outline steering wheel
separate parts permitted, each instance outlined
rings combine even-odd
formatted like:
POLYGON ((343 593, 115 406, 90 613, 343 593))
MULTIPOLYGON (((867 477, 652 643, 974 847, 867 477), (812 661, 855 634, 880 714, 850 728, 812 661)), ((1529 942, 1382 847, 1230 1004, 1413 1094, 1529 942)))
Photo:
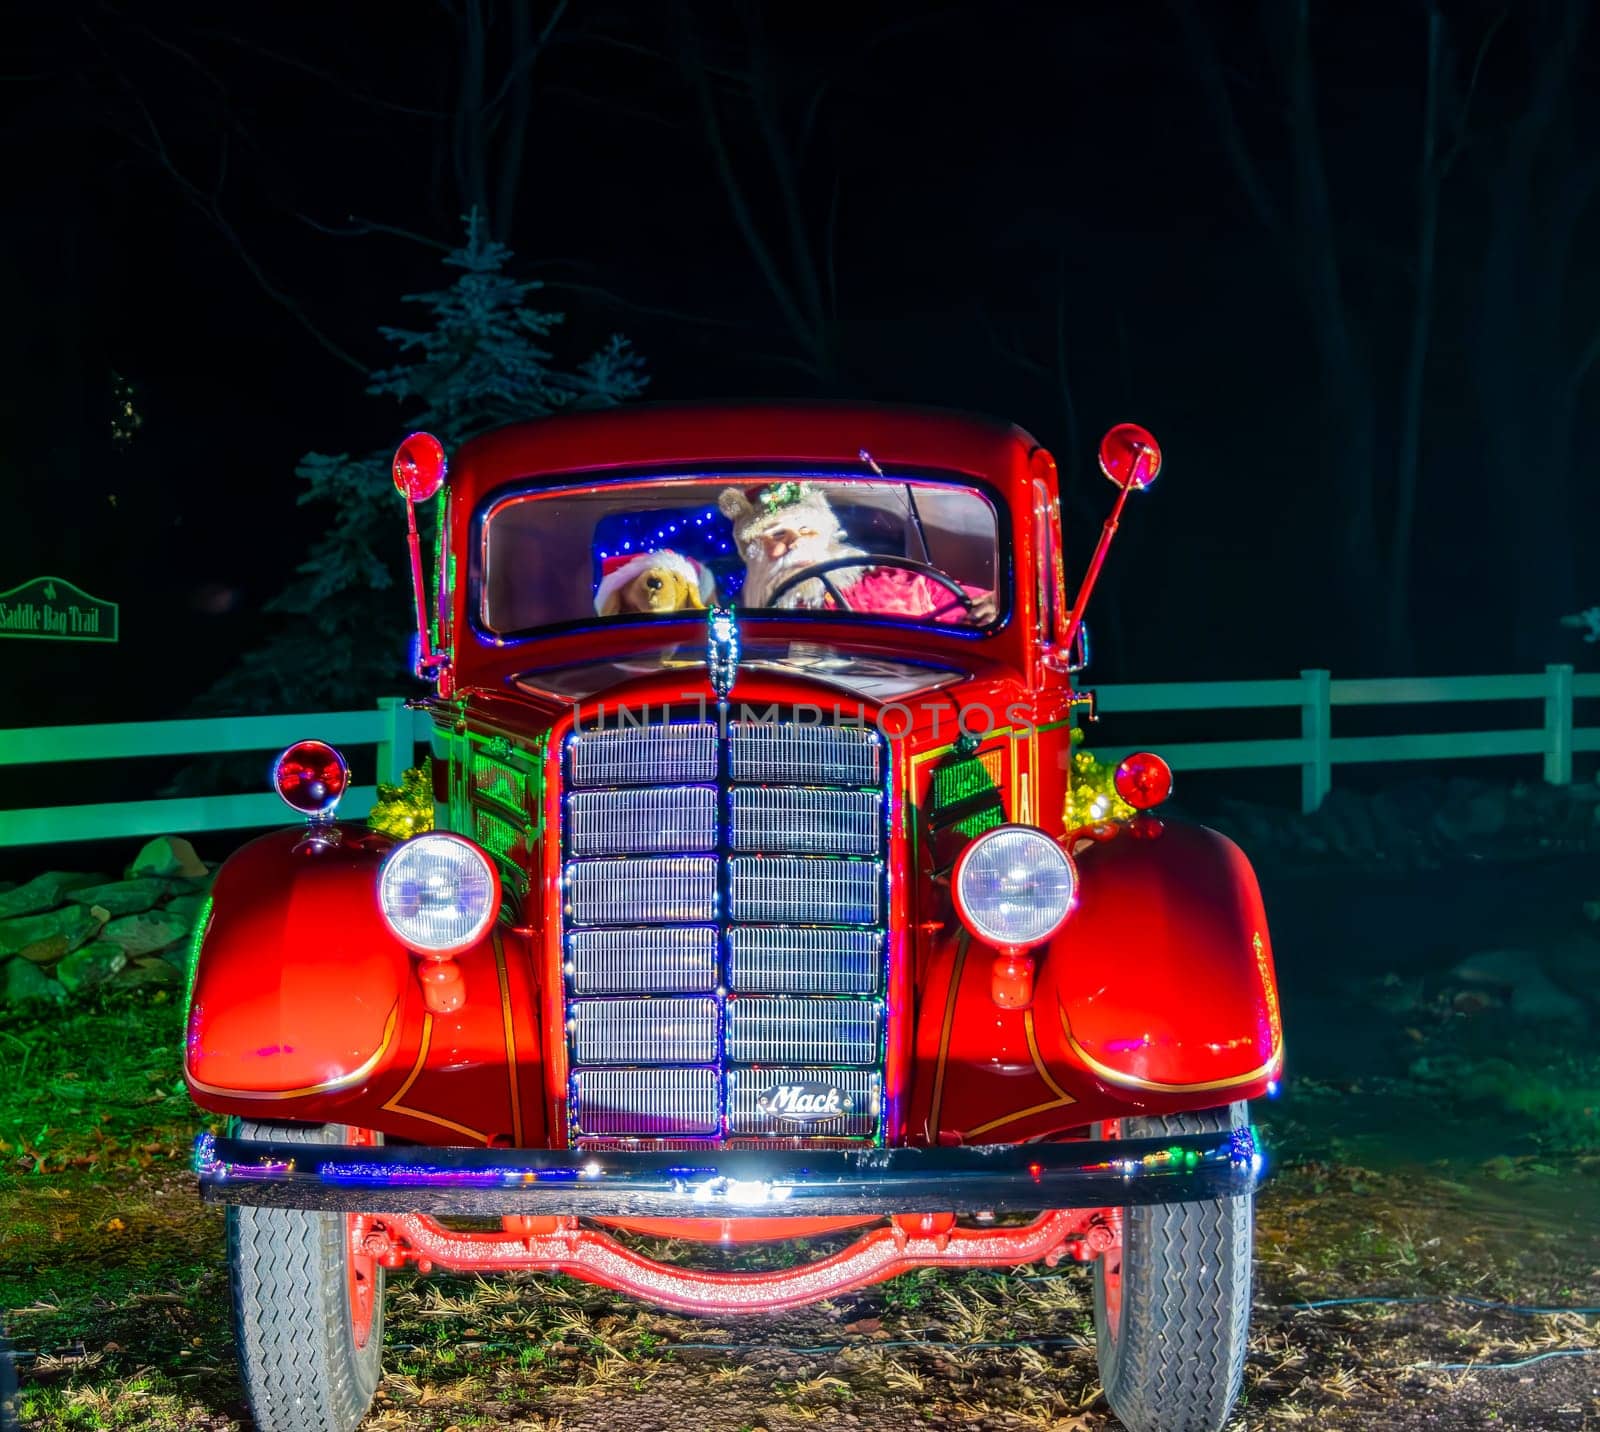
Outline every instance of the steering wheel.
POLYGON ((836 570, 853 567, 886 567, 917 572, 930 578, 950 592, 962 606, 970 619, 977 623, 976 602, 960 584, 943 571, 926 561, 898 556, 861 554, 830 559, 797 570, 784 579, 767 597, 766 607, 774 607, 780 597, 802 583, 813 579, 820 580, 825 590, 842 609, 852 610, 828 575, 836 570))

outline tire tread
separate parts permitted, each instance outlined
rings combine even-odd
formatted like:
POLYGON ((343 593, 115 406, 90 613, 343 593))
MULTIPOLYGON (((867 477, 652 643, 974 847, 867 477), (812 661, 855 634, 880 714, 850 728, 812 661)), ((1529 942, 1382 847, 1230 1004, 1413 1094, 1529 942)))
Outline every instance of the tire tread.
MULTIPOLYGON (((1107 1330, 1098 1270, 1096 1282, 1096 1320, 1102 1380, 1112 1409, 1130 1432, 1220 1432, 1231 1415, 1240 1388, 1248 1340, 1252 1296, 1253 1198, 1247 1194, 1208 1202, 1143 1206, 1123 1210, 1122 1329, 1114 1343, 1107 1330)), ((1169 1136, 1217 1132, 1247 1121, 1243 1104, 1231 1108, 1123 1121, 1124 1137, 1169 1136)))
MULTIPOLYGON (((371 1334, 364 1349, 355 1347, 349 1328, 345 1260, 346 1221, 342 1214, 238 1206, 228 1209, 227 1232, 236 1346, 247 1399, 258 1432, 352 1432, 369 1408, 381 1374, 383 1274, 378 1272, 371 1334)), ((340 1142, 338 1126, 270 1125, 240 1120, 237 1135, 311 1144, 340 1142)))

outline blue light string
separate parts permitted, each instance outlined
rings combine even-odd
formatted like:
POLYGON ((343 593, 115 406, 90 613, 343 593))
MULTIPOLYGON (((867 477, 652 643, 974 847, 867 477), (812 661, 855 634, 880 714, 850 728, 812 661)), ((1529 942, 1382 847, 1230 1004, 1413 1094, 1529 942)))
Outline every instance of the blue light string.
MULTIPOLYGON (((719 538, 715 531, 719 514, 716 508, 710 507, 692 519, 692 528, 703 529, 709 522, 714 530, 710 533, 691 530, 691 520, 686 512, 679 515, 678 520, 662 524, 647 538, 641 535, 630 536, 623 539, 614 552, 597 547, 595 555, 601 561, 613 556, 654 551, 674 546, 672 539, 679 534, 700 551, 710 551, 726 554, 734 551, 731 535, 719 538)), ((626 530, 630 524, 618 519, 625 519, 635 514, 612 514, 610 521, 614 530, 626 530)), ((690 551, 685 555, 698 555, 699 551, 690 551)))
POLYGON ((1524 1368, 1549 1359, 1573 1357, 1587 1357, 1600 1355, 1600 1348, 1580 1348, 1551 1350, 1527 1358, 1505 1362, 1455 1363, 1439 1363, 1427 1362, 1410 1365, 1415 1369, 1437 1371, 1457 1371, 1466 1372, 1508 1370, 1524 1368))
POLYGON ((1310 1310, 1333 1307, 1367 1305, 1419 1305, 1457 1303, 1484 1310, 1499 1311, 1526 1316, 1545 1316, 1565 1314, 1584 1316, 1600 1315, 1600 1306, 1560 1305, 1530 1305, 1502 1302, 1462 1295, 1443 1295, 1342 1297, 1273 1305, 1283 1309, 1310 1310))

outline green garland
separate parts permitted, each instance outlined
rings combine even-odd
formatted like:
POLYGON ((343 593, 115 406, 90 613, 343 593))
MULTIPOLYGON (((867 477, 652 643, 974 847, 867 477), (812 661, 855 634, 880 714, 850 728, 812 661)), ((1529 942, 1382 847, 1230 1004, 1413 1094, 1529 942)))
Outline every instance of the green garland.
MULTIPOLYGON (((1132 819, 1136 811, 1117 795, 1114 784, 1115 767, 1100 762, 1093 752, 1082 748, 1083 730, 1074 728, 1071 739, 1073 744, 1071 784, 1065 803, 1065 828, 1070 831, 1093 825, 1132 819)), ((434 806, 431 781, 425 767, 407 769, 399 786, 378 783, 378 799, 367 819, 368 828, 402 839, 434 829, 434 806)))
POLYGON ((434 803, 430 776, 425 768, 415 767, 404 771, 401 785, 377 784, 378 797, 367 819, 368 828, 403 840, 434 828, 434 803))
MULTIPOLYGON (((1088 749, 1074 749, 1072 753, 1071 783, 1065 804, 1065 828, 1070 831, 1094 825, 1131 819, 1136 813, 1116 792, 1114 782, 1115 766, 1102 764, 1088 749)), ((1082 728, 1074 728, 1071 734, 1072 746, 1080 747, 1084 734, 1082 728)))

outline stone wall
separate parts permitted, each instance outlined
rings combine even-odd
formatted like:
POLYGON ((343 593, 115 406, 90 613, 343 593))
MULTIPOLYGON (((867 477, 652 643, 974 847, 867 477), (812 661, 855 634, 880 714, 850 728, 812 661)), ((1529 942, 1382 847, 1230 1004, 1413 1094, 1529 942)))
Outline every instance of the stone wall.
POLYGON ((193 926, 206 902, 215 866, 201 860, 187 839, 163 835, 144 846, 119 879, 106 874, 47 871, 22 884, 0 888, 0 1003, 61 1002, 77 991, 100 985, 160 985, 183 987, 193 926))

